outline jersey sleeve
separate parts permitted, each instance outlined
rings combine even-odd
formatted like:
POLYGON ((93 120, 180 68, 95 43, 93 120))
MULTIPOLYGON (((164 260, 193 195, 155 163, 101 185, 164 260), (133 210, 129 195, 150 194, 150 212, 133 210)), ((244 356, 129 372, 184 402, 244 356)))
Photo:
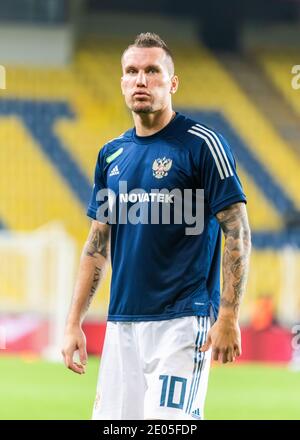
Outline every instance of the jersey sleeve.
POLYGON ((101 203, 101 202, 97 201, 97 194, 101 189, 105 189, 106 185, 103 172, 104 166, 104 152, 102 147, 98 155, 94 175, 94 183, 90 200, 88 205, 87 212, 87 216, 91 217, 92 219, 96 219, 96 217, 97 211, 101 203))
POLYGON ((209 130, 208 136, 205 136, 201 157, 202 156, 201 164, 202 168, 201 172, 204 191, 204 196, 207 201, 211 211, 214 215, 231 204, 239 202, 247 203, 246 197, 243 191, 242 185, 236 170, 236 163, 232 152, 226 140, 221 135, 209 130))

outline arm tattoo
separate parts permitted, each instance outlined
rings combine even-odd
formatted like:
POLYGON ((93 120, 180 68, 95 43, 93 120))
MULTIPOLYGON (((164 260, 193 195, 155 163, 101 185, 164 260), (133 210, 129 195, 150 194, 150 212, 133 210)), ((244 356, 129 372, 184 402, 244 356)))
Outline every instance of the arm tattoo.
POLYGON ((96 292, 98 285, 100 281, 102 269, 98 267, 95 267, 95 269, 91 291, 88 298, 86 306, 86 311, 87 311, 89 307, 96 292))
POLYGON ((221 228, 225 236, 225 243, 223 257, 223 289, 221 299, 221 306, 225 308, 231 308, 237 315, 242 295, 245 289, 247 278, 251 245, 251 241, 246 209, 244 203, 237 203, 230 206, 216 215, 221 228))
POLYGON ((106 229, 102 231, 101 231, 97 229, 92 231, 91 232, 88 238, 86 246, 84 251, 86 256, 96 257, 101 254, 104 258, 107 258, 107 252, 109 236, 109 229, 106 229))

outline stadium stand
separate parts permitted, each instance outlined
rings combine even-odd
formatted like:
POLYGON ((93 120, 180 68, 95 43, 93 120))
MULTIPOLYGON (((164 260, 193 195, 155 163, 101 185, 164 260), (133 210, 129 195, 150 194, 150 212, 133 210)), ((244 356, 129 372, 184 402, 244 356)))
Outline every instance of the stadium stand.
POLYGON ((262 50, 257 52, 256 56, 260 63, 262 65, 270 80, 278 89, 289 103, 297 114, 300 115, 300 102, 298 94, 296 93, 291 84, 293 77, 292 70, 293 66, 299 65, 299 51, 294 50, 274 51, 269 50, 267 51, 262 50))
MULTIPOLYGON (((74 62, 66 69, 50 69, 8 68, 9 87, 0 100, 0 140, 2 147, 0 151, 0 195, 1 199, 0 220, 2 227, 14 230, 26 229, 32 230, 52 220, 61 219, 68 232, 77 240, 79 250, 87 234, 89 221, 84 214, 92 185, 95 161, 99 148, 110 139, 116 137, 131 125, 131 117, 124 104, 120 89, 120 57, 125 46, 124 41, 109 43, 104 40, 97 43, 86 40, 78 48, 74 62)), ((244 320, 249 317, 248 307, 253 297, 272 292, 277 307, 282 301, 282 288, 285 281, 283 274, 283 263, 278 251, 293 243, 300 245, 299 233, 285 229, 285 215, 300 208, 299 173, 300 158, 280 136, 275 128, 252 102, 250 97, 243 91, 213 55, 203 47, 189 45, 180 47, 177 43, 175 49, 176 69, 180 79, 180 91, 175 97, 175 108, 199 118, 204 123, 221 132, 231 145, 236 157, 238 169, 248 197, 248 209, 253 235, 254 246, 248 292, 243 309, 244 320), (265 266, 274 268, 265 273, 265 266)), ((263 61, 270 76, 280 87, 283 77, 278 71, 279 58, 264 56, 263 61)), ((108 296, 108 283, 103 296, 97 298, 92 310, 105 309, 108 296)), ((300 111, 299 104, 289 95, 292 105, 300 111)), ((299 276, 295 272, 293 283, 299 284, 299 276)), ((299 263, 299 252, 293 254, 299 263)))

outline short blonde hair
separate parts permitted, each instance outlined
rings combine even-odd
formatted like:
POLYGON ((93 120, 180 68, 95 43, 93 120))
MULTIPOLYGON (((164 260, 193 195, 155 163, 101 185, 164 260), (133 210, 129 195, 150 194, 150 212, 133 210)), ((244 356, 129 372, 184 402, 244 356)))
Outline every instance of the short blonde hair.
POLYGON ((136 36, 134 43, 128 46, 124 51, 122 55, 122 61, 126 51, 133 47, 145 48, 149 48, 156 47, 163 49, 170 61, 171 69, 173 75, 174 71, 174 62, 172 53, 165 42, 164 41, 160 36, 154 33, 150 32, 145 32, 147 33, 141 33, 136 36))

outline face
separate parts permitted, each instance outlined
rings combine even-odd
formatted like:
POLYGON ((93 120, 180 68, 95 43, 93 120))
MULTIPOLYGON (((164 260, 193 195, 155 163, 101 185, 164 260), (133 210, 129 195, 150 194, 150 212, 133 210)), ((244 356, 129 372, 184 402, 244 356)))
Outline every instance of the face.
POLYGON ((125 101, 128 107, 135 113, 150 113, 162 110, 168 106, 171 102, 171 94, 176 92, 178 85, 178 77, 173 75, 171 61, 162 48, 143 48, 131 47, 125 53, 122 60, 123 75, 121 79, 121 84, 122 92, 125 97, 125 101))

